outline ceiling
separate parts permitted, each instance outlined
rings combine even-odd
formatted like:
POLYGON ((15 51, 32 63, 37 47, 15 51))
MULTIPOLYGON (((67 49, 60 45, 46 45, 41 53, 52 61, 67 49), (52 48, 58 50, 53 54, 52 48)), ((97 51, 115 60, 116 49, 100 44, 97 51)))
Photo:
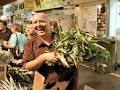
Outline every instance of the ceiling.
POLYGON ((0 6, 2 6, 6 4, 10 3, 14 1, 17 1, 15 0, 0 0, 0 6))

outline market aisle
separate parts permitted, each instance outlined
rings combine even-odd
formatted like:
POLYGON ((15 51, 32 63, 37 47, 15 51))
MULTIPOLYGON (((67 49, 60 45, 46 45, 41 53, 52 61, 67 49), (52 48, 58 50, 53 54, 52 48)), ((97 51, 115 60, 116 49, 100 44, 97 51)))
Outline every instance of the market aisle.
POLYGON ((120 76, 119 78, 120 75, 117 74, 117 76, 113 74, 103 74, 101 75, 94 72, 90 70, 89 69, 82 66, 79 66, 79 71, 78 86, 78 90, 85 90, 84 87, 84 85, 88 85, 89 86, 96 90, 120 90, 120 76))

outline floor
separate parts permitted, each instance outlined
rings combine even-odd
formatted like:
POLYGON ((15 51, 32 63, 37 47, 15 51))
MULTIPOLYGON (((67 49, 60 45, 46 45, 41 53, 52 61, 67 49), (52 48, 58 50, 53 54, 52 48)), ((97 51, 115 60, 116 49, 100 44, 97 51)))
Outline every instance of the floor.
POLYGON ((120 90, 120 70, 113 72, 115 73, 101 74, 95 73, 95 72, 87 67, 86 67, 79 65, 79 70, 78 85, 78 90, 120 90), (92 88, 93 89, 86 89, 84 88, 86 85, 92 88))

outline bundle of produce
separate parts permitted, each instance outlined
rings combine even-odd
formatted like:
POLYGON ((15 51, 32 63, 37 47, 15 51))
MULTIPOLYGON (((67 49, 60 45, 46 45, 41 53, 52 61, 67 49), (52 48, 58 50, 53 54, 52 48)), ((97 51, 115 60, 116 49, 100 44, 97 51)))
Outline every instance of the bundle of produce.
POLYGON ((3 82, 1 79, 0 84, 0 90, 29 90, 28 87, 24 87, 26 86, 22 87, 19 82, 16 83, 10 75, 10 78, 8 79, 6 78, 3 82))
POLYGON ((5 63, 9 63, 9 61, 13 60, 13 55, 8 51, 2 50, 2 46, 3 40, 0 39, 0 62, 5 63))
MULTIPOLYGON (((110 60, 110 52, 105 48, 97 43, 100 40, 89 33, 83 31, 77 28, 70 29, 68 30, 63 30, 61 27, 59 28, 55 30, 54 29, 55 37, 55 45, 54 43, 55 49, 55 54, 58 55, 60 62, 61 60, 62 65, 68 68, 69 68, 74 65, 77 66, 77 63, 84 60, 89 60, 90 58, 97 57, 104 58, 105 62, 106 61, 110 60)), ((107 40, 106 40, 106 41, 110 42, 107 40)))

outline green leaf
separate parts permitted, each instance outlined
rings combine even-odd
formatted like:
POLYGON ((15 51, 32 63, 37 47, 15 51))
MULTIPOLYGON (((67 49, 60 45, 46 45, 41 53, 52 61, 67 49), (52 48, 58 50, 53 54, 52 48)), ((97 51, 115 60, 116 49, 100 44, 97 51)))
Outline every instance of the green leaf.
POLYGON ((65 58, 64 59, 64 54, 60 53, 60 54, 58 58, 65 67, 70 68, 70 67, 65 58))

